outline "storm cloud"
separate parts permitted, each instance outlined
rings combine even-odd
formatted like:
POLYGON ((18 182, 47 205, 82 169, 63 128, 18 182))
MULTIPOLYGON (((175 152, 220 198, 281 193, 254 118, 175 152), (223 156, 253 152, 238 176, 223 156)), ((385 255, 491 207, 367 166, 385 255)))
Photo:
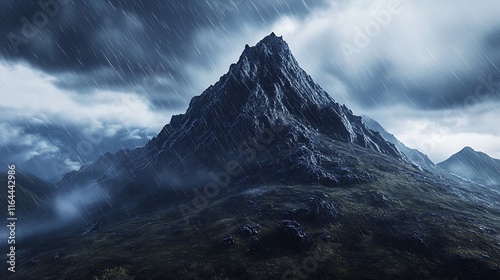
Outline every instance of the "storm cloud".
POLYGON ((140 94, 151 101, 153 106, 165 109, 182 106, 195 94, 200 94, 192 90, 192 85, 197 80, 185 71, 187 65, 193 64, 201 68, 212 68, 210 57, 220 50, 214 49, 199 49, 196 43, 196 33, 206 27, 219 28, 220 40, 224 41, 247 22, 257 25, 263 25, 287 14, 306 14, 309 8, 319 4, 312 1, 308 4, 301 1, 280 2, 274 1, 263 1, 251 2, 239 0, 231 1, 198 1, 194 0, 146 1, 44 1, 5 1, 0 4, 0 21, 2 42, 0 48, 2 57, 10 63, 23 61, 44 72, 56 76, 54 83, 60 88, 85 93, 93 93, 97 90, 130 91, 140 94))

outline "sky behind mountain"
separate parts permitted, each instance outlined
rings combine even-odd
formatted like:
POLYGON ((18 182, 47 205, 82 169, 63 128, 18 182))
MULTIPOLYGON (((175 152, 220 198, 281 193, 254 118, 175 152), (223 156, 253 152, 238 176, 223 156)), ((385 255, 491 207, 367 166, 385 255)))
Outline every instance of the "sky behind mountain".
POLYGON ((29 170, 50 177, 78 167, 86 161, 92 161, 103 152, 142 146, 169 121, 171 116, 185 111, 190 99, 218 80, 238 58, 246 44, 253 45, 273 31, 284 37, 301 66, 340 103, 344 103, 357 114, 365 114, 375 119, 407 145, 428 154, 433 161, 441 162, 466 145, 500 159, 500 126, 496 123, 500 115, 500 2, 493 0, 472 2, 464 0, 422 1, 389 0, 385 1, 301 1, 185 0, 155 1, 67 1, 21 1, 7 0, 0 3, 0 100, 2 111, 0 126, 0 151, 3 160, 21 162, 29 170))

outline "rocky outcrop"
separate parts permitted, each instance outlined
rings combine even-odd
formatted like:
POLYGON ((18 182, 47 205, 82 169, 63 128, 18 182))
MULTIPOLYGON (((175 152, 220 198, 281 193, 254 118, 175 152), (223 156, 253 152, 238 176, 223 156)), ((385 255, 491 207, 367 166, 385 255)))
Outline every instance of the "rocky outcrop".
POLYGON ((283 220, 279 222, 279 227, 276 233, 283 239, 282 241, 286 243, 292 247, 301 251, 306 251, 312 244, 313 240, 311 236, 306 232, 298 222, 291 220, 283 220))

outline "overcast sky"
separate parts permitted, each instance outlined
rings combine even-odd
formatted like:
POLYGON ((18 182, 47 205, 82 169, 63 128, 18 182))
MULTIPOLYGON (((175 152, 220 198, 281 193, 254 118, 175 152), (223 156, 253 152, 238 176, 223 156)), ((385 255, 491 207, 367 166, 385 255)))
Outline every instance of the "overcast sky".
POLYGON ((0 1, 0 37, 0 153, 3 161, 15 162, 43 177, 51 177, 79 167, 84 161, 94 161, 99 154, 143 145, 169 121, 171 116, 186 111, 190 99, 218 80, 238 58, 246 44, 253 45, 273 31, 285 38, 301 66, 335 99, 351 108, 357 115, 365 114, 375 119, 406 144, 427 154, 436 162, 442 161, 465 146, 469 146, 500 159, 500 0, 387 1, 339 0, 246 1, 242 0, 94 1, 45 0, 46 7, 37 1, 0 1))

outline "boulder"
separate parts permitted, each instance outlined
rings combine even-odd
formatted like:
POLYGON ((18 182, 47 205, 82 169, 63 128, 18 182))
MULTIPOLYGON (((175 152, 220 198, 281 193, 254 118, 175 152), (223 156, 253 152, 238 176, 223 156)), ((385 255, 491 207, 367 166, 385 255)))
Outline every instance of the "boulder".
POLYGON ((305 231, 299 223, 293 220, 282 220, 279 224, 278 233, 279 237, 283 238, 283 241, 292 247, 302 252, 310 248, 312 243, 312 239, 310 235, 305 231))

